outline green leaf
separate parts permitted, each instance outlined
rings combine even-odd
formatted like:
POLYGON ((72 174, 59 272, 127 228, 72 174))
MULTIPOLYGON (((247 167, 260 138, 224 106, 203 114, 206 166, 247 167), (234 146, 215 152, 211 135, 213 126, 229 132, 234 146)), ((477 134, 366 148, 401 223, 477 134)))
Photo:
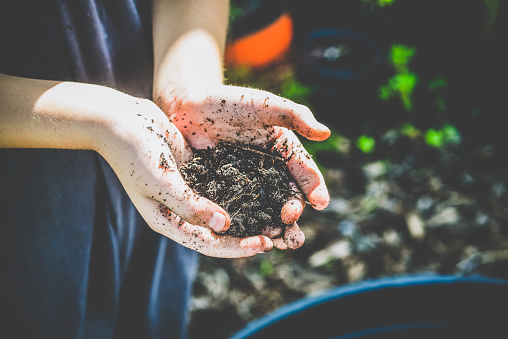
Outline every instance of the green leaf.
POLYGON ((486 15, 484 27, 484 37, 486 38, 490 37, 491 34, 497 19, 500 6, 501 6, 501 2, 498 0, 484 0, 484 2, 486 9, 486 15))
POLYGON ((448 85, 447 79, 443 77, 439 77, 433 80, 428 83, 428 87, 430 90, 434 90, 447 87, 448 85))
POLYGON ((389 6, 393 4, 394 0, 377 0, 377 2, 378 6, 382 7, 389 6))
POLYGON ((407 71, 409 63, 413 57, 416 51, 415 49, 410 47, 399 44, 393 44, 389 56, 390 61, 395 68, 396 68, 398 72, 402 72, 407 71))
POLYGON ((264 277, 269 276, 274 273, 274 266, 271 262, 267 260, 263 260, 260 264, 259 270, 260 274, 264 277))
POLYGON ((366 153, 371 153, 374 151, 376 144, 375 139, 372 138, 365 135, 361 135, 357 140, 356 146, 363 152, 366 153))
POLYGON ((405 108, 408 110, 412 110, 412 94, 419 78, 413 73, 401 73, 396 75, 390 79, 388 85, 392 91, 398 92, 405 108))
POLYGON ((392 89, 388 86, 384 85, 379 88, 379 97, 383 100, 387 101, 388 100, 392 97, 394 93, 392 89))
POLYGON ((452 125, 446 124, 440 130, 430 129, 426 132, 425 139, 427 144, 434 147, 439 148, 447 144, 459 144, 461 140, 461 136, 459 132, 456 127, 452 125))
POLYGON ((308 101, 310 95, 314 94, 316 92, 316 88, 312 86, 308 86, 303 84, 297 80, 293 75, 287 79, 281 84, 281 91, 280 95, 293 101, 301 103, 308 101))
POLYGON ((426 134, 425 136, 425 140, 427 144, 433 147, 439 148, 442 147, 443 143, 444 143, 444 139, 442 131, 435 130, 433 129, 429 129, 426 134))
POLYGON ((407 123, 402 126, 400 130, 401 134, 405 135, 411 138, 415 138, 419 136, 420 136, 421 132, 412 125, 413 124, 407 123))
POLYGON ((459 132, 455 126, 449 125, 445 125, 442 130, 443 135, 445 143, 452 143, 456 144, 460 143, 461 139, 461 136, 459 132))

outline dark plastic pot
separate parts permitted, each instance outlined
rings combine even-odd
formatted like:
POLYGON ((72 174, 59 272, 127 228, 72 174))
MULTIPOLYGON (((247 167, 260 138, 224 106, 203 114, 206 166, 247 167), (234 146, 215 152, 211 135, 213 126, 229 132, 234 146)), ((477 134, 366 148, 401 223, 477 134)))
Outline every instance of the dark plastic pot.
POLYGON ((275 22, 282 14, 288 12, 288 0, 231 0, 231 11, 234 11, 233 17, 230 23, 231 35, 231 39, 235 40, 256 32, 275 22))
POLYGON ((431 276, 410 276, 408 277, 390 278, 337 288, 316 297, 307 298, 285 307, 253 323, 230 339, 308 338, 312 339, 381 338, 508 338, 507 306, 508 302, 508 281, 477 277, 431 276))
POLYGON ((302 65, 307 76, 316 81, 344 82, 363 78, 370 74, 380 65, 382 58, 379 48, 369 37, 355 30, 343 29, 324 29, 311 32, 304 40, 302 44, 300 53, 302 65))
POLYGON ((285 56, 289 51, 293 36, 293 23, 292 18, 288 11, 287 0, 233 0, 231 3, 236 13, 230 25, 231 29, 230 38, 226 47, 225 56, 227 66, 245 66, 253 68, 265 67, 277 61, 285 56))

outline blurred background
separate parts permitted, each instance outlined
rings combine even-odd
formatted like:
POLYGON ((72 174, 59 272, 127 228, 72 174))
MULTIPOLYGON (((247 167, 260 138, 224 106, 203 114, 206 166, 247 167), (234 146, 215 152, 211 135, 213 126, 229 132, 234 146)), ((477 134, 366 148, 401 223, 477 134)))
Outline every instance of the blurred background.
POLYGON ((298 223, 308 238, 299 250, 276 250, 251 258, 231 260, 202 257, 194 292, 189 338, 226 338, 252 321, 302 297, 316 295, 330 288, 383 277, 425 273, 484 276, 508 279, 508 162, 505 155, 508 136, 505 125, 508 60, 506 41, 508 4, 501 0, 450 1, 434 0, 315 0, 311 1, 257 0, 233 0, 231 4, 229 41, 226 53, 227 83, 264 89, 310 107, 318 119, 332 129, 332 136, 325 142, 302 141, 322 170, 332 198, 328 208, 320 213, 307 208, 298 223))

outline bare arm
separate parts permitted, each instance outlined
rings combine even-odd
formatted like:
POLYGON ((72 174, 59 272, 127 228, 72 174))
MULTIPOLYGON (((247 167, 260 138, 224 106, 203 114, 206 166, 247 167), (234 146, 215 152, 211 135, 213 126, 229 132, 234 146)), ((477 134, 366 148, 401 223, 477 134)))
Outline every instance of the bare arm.
POLYGON ((229 217, 223 209, 206 199, 195 195, 185 183, 176 165, 189 159, 192 153, 181 133, 159 108, 150 101, 136 98, 106 87, 80 83, 45 81, 0 75, 0 147, 37 148, 59 148, 95 150, 105 158, 115 171, 133 203, 151 228, 183 245, 207 255, 222 257, 238 257, 247 256, 271 249, 272 245, 270 239, 258 238, 258 243, 254 245, 252 239, 221 238, 214 232, 221 232, 229 227, 229 217))
MULTIPOLYGON (((153 13, 155 68, 154 91, 154 100, 172 120, 192 147, 196 149, 214 145, 221 141, 262 146, 273 144, 277 147, 286 147, 282 151, 288 158, 288 166, 297 184, 315 209, 323 209, 328 205, 329 197, 322 175, 290 128, 312 140, 325 140, 331 133, 326 127, 318 123, 308 108, 264 91, 223 85, 223 66, 222 61, 228 21, 228 0, 155 0, 153 13), (206 122, 212 120, 216 123, 212 126, 206 126, 206 122)), ((281 218, 287 224, 284 241, 273 241, 278 248, 297 248, 303 244, 304 236, 295 222, 301 214, 304 206, 300 200, 296 199, 287 203, 281 212, 281 218)))
POLYGON ((86 90, 91 94, 100 95, 102 88, 80 84, 20 78, 0 74, 0 147, 33 148, 57 148, 90 149, 96 148, 94 142, 99 134, 102 117, 95 115, 99 112, 90 107, 89 114, 85 115, 78 113, 84 109, 79 109, 79 100, 73 97, 77 94, 86 90), (64 103, 63 98, 69 99, 64 103))
POLYGON ((170 83, 175 83, 188 89, 201 88, 222 84, 223 78, 223 53, 225 46, 229 9, 229 0, 154 0, 153 5, 154 73, 154 98, 158 97, 170 83))

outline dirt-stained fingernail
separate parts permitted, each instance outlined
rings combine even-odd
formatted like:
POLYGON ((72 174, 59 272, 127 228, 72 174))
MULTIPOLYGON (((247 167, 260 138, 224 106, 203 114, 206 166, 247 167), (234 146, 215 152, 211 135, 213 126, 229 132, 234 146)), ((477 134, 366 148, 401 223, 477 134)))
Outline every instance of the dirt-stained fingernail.
POLYGON ((315 121, 312 125, 313 128, 323 131, 328 131, 328 132, 330 131, 328 127, 325 125, 317 121, 315 121))
POLYGON ((308 198, 313 207, 317 210, 321 210, 325 209, 328 205, 330 200, 330 197, 327 189, 325 185, 323 184, 322 184, 312 191, 308 198))
POLYGON ((278 238, 276 239, 272 239, 273 243, 275 247, 281 250, 284 250, 288 248, 283 239, 282 238, 278 238))
POLYGON ((263 251, 267 252, 271 250, 272 250, 273 246, 273 241, 269 238, 263 236, 263 251))
POLYGON ((257 247, 261 248, 258 250, 265 252, 270 251, 273 247, 273 242, 268 238, 264 236, 258 236, 254 237, 251 237, 243 239, 240 242, 240 247, 247 249, 254 249, 257 247))
POLYGON ((244 248, 245 249, 250 249, 258 247, 261 247, 262 245, 261 239, 258 237, 247 237, 249 238, 242 239, 240 242, 240 247, 244 248))
POLYGON ((285 204, 282 209, 281 214, 281 220, 286 224, 292 224, 298 220, 303 211, 304 206, 303 206, 302 202, 297 199, 292 199, 292 200, 285 204))
POLYGON ((268 226, 262 231, 262 235, 272 239, 279 236, 282 232, 282 227, 268 226))
POLYGON ((212 217, 209 222, 209 227, 218 233, 223 232, 225 227, 226 222, 226 218, 223 214, 216 212, 214 212, 212 217))
POLYGON ((284 241, 288 248, 291 249, 297 249, 304 245, 305 239, 305 235, 298 229, 299 230, 288 228, 290 229, 286 228, 286 233, 284 237, 284 241))

